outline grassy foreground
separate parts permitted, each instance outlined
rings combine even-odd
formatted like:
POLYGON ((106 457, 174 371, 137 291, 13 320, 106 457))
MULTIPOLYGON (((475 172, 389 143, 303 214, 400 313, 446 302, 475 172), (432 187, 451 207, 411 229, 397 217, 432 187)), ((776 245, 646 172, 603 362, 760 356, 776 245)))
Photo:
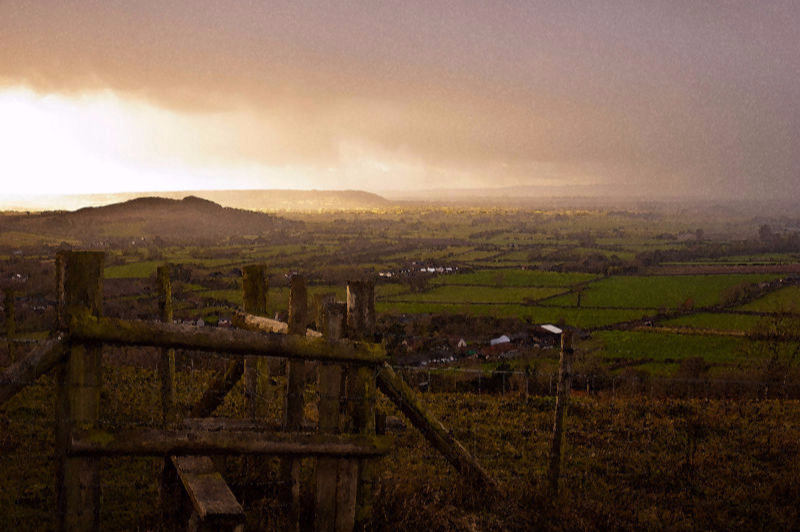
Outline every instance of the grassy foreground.
POLYGON ((508 490, 508 497, 498 503, 470 490, 444 465, 414 432, 402 435, 397 450, 386 462, 382 486, 384 490, 376 516, 380 530, 672 530, 717 530, 796 529, 800 522, 796 502, 800 489, 800 467, 797 460, 800 449, 800 403, 783 401, 741 402, 687 400, 650 400, 638 397, 618 398, 573 398, 568 415, 561 493, 555 499, 548 495, 545 480, 554 402, 552 398, 511 396, 494 397, 465 394, 437 394, 426 397, 427 403, 508 490))
MULTIPOLYGON (((708 530, 797 529, 800 523, 796 502, 800 496, 800 404, 796 401, 721 401, 574 396, 568 410, 560 495, 554 498, 547 493, 545 478, 554 404, 553 398, 509 394, 497 396, 462 393, 423 394, 423 401, 503 485, 507 495, 498 501, 469 487, 413 428, 395 432, 397 448, 381 463, 370 530, 609 530, 708 530)), ((0 415, 0 469, 4 477, 0 487, 0 530, 51 530, 55 525, 52 446, 53 381, 46 376, 8 403, 0 415)), ((158 530, 159 519, 157 484, 159 459, 103 459, 103 530, 158 530)), ((107 370, 105 425, 147 425, 156 411, 155 376, 149 371, 124 367, 107 370)), ((245 502, 251 529, 280 530, 268 471, 258 498, 242 484, 247 464, 235 459, 229 461, 226 476, 245 502)), ((236 387, 221 413, 232 416, 240 407, 240 390, 236 387)), ((184 399, 187 405, 201 388, 184 379, 184 399)), ((391 415, 398 415, 384 399, 380 405, 391 415)), ((313 460, 304 466, 306 480, 310 479, 313 460)))

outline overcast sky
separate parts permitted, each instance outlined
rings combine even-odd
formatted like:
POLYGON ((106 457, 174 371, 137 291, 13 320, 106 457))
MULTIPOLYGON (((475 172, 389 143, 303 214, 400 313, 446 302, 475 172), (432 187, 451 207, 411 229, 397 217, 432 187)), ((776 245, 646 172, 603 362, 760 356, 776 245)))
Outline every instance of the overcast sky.
POLYGON ((288 2, 182 0, 22 1, 0 0, 0 154, 0 173, 14 182, 10 192, 227 188, 354 188, 372 190, 529 185, 611 184, 653 194, 800 197, 800 3, 796 1, 607 0, 510 1, 288 2))

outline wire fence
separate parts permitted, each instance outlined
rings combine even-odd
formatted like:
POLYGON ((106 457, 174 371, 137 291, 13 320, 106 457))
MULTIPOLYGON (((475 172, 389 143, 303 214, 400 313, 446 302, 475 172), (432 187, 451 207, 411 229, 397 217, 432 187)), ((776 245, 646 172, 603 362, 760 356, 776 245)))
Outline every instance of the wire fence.
MULTIPOLYGON (((757 378, 691 378, 676 376, 656 376, 634 370, 614 375, 573 373, 571 387, 573 395, 631 396, 636 395, 654 398, 740 399, 744 400, 764 398, 800 399, 800 383, 790 379, 789 374, 775 380, 765 380, 757 378)), ((558 374, 554 372, 500 370, 487 371, 480 369, 436 367, 396 366, 395 368, 416 391, 423 392, 461 392, 502 395, 509 394, 523 398, 530 396, 551 396, 555 394, 558 374)))

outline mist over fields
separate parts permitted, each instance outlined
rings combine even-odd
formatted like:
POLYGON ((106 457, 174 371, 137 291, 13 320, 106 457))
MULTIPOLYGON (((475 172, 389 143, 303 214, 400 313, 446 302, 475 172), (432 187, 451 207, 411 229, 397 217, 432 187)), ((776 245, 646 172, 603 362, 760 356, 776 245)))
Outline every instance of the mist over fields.
POLYGON ((390 190, 375 192, 355 190, 200 190, 161 192, 141 192, 61 195, 0 195, 0 210, 13 211, 60 211, 108 205, 137 198, 158 197, 178 200, 188 196, 204 198, 226 207, 262 212, 279 211, 313 212, 320 211, 376 210, 426 205, 434 206, 491 207, 529 209, 578 208, 601 209, 668 210, 693 209, 730 210, 743 214, 781 216, 793 216, 800 212, 800 203, 789 197, 766 199, 746 197, 723 199, 711 199, 700 196, 645 195, 635 190, 614 186, 529 186, 486 188, 404 190, 390 190))

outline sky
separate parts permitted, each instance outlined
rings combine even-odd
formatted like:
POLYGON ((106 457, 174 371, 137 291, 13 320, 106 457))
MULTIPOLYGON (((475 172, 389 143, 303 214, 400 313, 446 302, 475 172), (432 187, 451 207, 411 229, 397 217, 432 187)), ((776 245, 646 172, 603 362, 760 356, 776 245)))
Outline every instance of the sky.
POLYGON ((636 195, 784 198, 800 196, 800 3, 795 0, 613 0, 501 1, 419 0, 360 2, 159 0, 27 1, 0 0, 0 171, 5 195, 217 189, 359 189, 380 192, 458 188, 595 185, 636 195))

